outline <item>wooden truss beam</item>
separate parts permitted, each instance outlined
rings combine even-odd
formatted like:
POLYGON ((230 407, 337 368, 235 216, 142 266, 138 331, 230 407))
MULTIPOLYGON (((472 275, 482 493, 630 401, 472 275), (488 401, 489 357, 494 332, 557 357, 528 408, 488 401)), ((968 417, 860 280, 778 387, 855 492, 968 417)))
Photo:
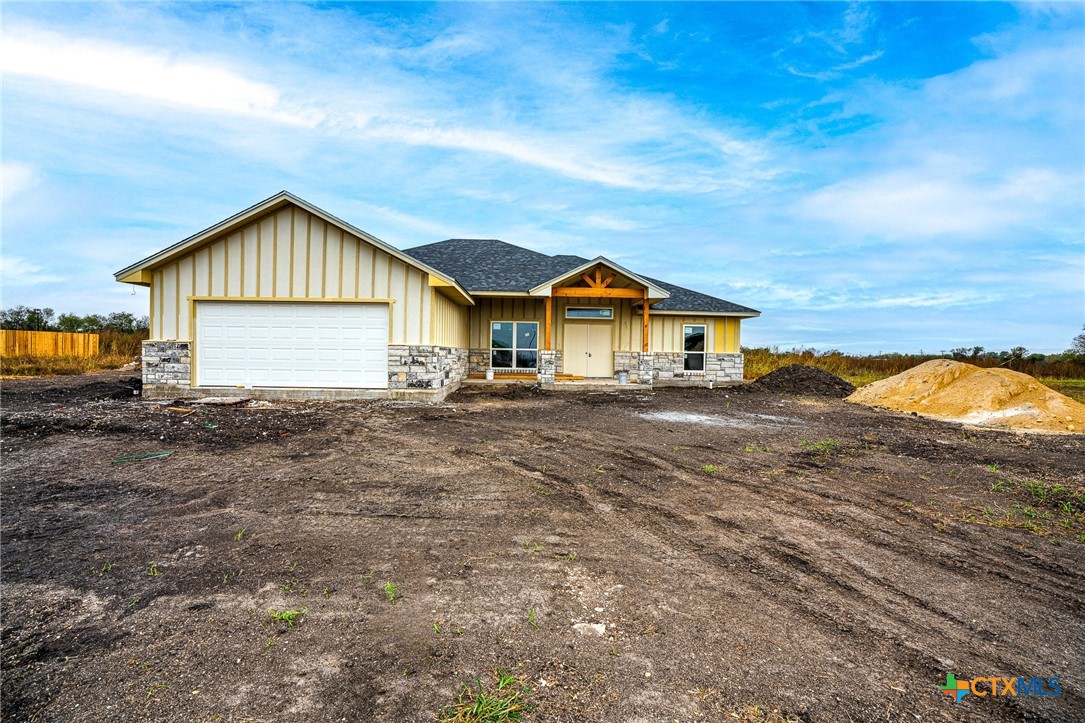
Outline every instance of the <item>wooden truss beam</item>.
POLYGON ((552 297, 593 297, 643 299, 647 291, 640 289, 581 287, 554 287, 551 292, 552 297))
POLYGON ((602 278, 602 270, 601 265, 597 265, 594 269, 594 279, 587 271, 580 274, 581 279, 587 284, 589 288, 606 288, 614 280, 615 275, 611 274, 605 279, 602 278))

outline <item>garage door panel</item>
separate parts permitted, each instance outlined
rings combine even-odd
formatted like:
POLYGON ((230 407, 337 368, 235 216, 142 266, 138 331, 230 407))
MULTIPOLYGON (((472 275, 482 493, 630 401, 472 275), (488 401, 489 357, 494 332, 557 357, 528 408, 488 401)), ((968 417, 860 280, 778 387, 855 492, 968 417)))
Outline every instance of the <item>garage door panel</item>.
POLYGON ((356 304, 289 302, 198 302, 196 318, 197 378, 201 385, 304 387, 387 388, 388 307, 384 304, 356 304))

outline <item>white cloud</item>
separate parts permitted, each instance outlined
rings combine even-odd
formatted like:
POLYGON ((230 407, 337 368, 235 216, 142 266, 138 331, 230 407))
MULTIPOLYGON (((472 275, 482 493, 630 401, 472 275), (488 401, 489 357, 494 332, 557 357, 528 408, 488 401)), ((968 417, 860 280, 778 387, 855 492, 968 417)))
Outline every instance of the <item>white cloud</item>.
POLYGON ((564 150, 560 144, 549 145, 530 138, 526 138, 521 134, 475 128, 410 125, 395 123, 364 128, 367 136, 406 143, 501 155, 517 162, 544 168, 574 179, 589 181, 611 186, 645 190, 658 187, 661 181, 649 178, 644 169, 633 165, 625 166, 619 163, 576 153, 576 149, 564 150))
POLYGON ((280 92, 270 84, 251 80, 227 68, 201 60, 175 57, 160 51, 68 37, 52 33, 7 29, 0 57, 0 67, 5 75, 44 79, 188 108, 254 117, 292 125, 311 126, 320 121, 320 115, 300 108, 287 108, 282 101, 280 92))
MULTIPOLYGON (((314 132, 313 141, 330 137, 356 143, 379 142, 492 155, 579 181, 640 191, 743 193, 778 176, 765 142, 739 138, 693 109, 685 109, 665 96, 626 92, 606 83, 594 63, 572 64, 540 79, 531 52, 511 44, 501 48, 513 74, 525 73, 539 112, 523 115, 504 107, 508 88, 470 89, 471 98, 462 98, 456 85, 467 80, 456 74, 437 84, 424 74, 405 74, 373 47, 370 53, 371 71, 350 80, 295 66, 282 73, 267 65, 262 73, 276 76, 276 85, 249 77, 245 64, 215 56, 181 53, 68 36, 31 27, 8 31, 0 60, 6 79, 40 79, 87 88, 95 105, 117 115, 139 115, 148 104, 307 128, 314 132), (135 109, 114 94, 143 101, 135 109), (489 105, 490 113, 475 113, 478 104, 489 105)), ((391 55, 397 58, 405 54, 427 66, 481 51, 483 39, 468 30, 451 29, 429 42, 391 55)), ((190 117, 158 112, 156 120, 190 127, 190 117)), ((86 97, 68 93, 59 101, 66 104, 85 102, 86 97)), ((270 152, 270 143, 256 143, 248 152, 270 152)), ((283 150, 278 143, 274 153, 281 158, 283 150)))
POLYGON ((1025 169, 1010 177, 992 181, 957 175, 950 170, 935 168, 915 168, 848 180, 819 189, 799 202, 797 212, 800 217, 825 221, 853 232, 895 240, 957 235, 975 236, 1042 219, 1049 204, 1073 192, 1075 180, 1046 169, 1025 169))
POLYGON ((961 291, 924 293, 918 293, 895 297, 883 297, 861 301, 850 305, 866 308, 912 308, 957 306, 988 303, 1000 297, 993 297, 988 294, 979 294, 974 291, 965 290, 961 291))
POLYGON ((35 167, 29 164, 15 161, 3 161, 0 165, 0 201, 6 202, 15 196, 37 185, 40 181, 40 176, 35 167))
POLYGON ((29 286, 43 284, 55 283, 64 280, 61 276, 51 273, 44 267, 23 257, 4 254, 0 258, 0 276, 5 286, 29 286))
POLYGON ((583 224, 591 228, 620 232, 629 232, 638 230, 642 228, 641 224, 617 218, 604 214, 597 213, 590 215, 583 220, 583 224))

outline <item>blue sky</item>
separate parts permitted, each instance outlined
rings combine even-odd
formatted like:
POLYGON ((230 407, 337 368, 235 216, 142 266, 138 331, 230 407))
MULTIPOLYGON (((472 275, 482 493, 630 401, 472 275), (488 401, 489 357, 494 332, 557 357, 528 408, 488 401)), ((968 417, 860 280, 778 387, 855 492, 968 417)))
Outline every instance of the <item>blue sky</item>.
POLYGON ((939 350, 962 346, 1062 351, 1085 320, 1085 5, 968 3, 286 4, 3 4, 3 306, 22 304, 79 312, 146 311, 146 291, 114 283, 111 273, 285 188, 402 249, 451 237, 499 238, 547 253, 603 254, 635 270, 760 309, 764 316, 744 324, 744 344, 836 348, 856 352, 939 350))

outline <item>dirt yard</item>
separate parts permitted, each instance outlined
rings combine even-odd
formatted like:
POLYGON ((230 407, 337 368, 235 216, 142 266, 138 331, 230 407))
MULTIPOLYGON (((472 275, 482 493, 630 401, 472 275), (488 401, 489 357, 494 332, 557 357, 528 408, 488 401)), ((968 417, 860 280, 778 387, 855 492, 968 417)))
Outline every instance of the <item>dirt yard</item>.
POLYGON ((3 383, 2 395, 2 703, 4 721, 432 721, 477 674, 487 686, 497 666, 524 677, 531 721, 934 720, 1085 720, 1085 438, 984 431, 851 405, 833 398, 728 390, 663 390, 642 394, 457 394, 441 406, 378 402, 168 410, 133 395, 129 372, 3 383), (1060 696, 966 696, 959 704, 938 691, 949 672, 963 680, 988 676, 1061 678, 1060 696), (299 611, 291 627, 268 612, 299 611), (152 452, 173 452, 158 458, 120 459, 152 452))

